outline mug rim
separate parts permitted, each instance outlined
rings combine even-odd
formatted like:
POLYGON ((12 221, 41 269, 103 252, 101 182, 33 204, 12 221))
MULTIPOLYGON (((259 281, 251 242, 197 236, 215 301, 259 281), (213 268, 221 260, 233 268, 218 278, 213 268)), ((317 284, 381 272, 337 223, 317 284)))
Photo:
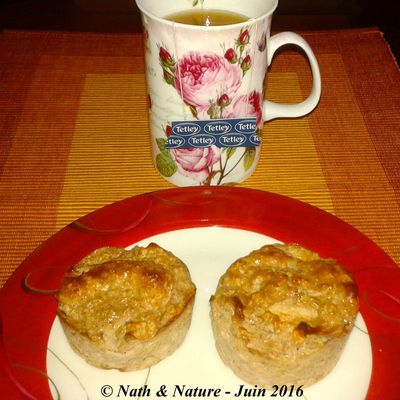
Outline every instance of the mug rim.
POLYGON ((260 15, 256 17, 250 17, 247 21, 232 24, 220 25, 214 25, 208 26, 196 25, 181 23, 169 20, 164 17, 160 17, 150 12, 144 7, 143 2, 146 0, 134 0, 141 13, 158 22, 175 27, 187 29, 200 30, 198 31, 207 30, 224 30, 230 29, 233 27, 239 27, 248 25, 250 23, 256 22, 272 15, 276 9, 278 5, 279 0, 271 0, 271 6, 269 10, 260 15))

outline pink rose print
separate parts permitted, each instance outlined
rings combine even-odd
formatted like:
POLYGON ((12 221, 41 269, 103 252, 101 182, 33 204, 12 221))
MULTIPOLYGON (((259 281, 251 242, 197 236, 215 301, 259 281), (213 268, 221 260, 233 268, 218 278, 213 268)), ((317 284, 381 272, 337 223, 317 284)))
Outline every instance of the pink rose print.
POLYGON ((250 55, 246 55, 246 56, 241 63, 241 69, 243 70, 243 74, 244 74, 250 69, 251 65, 251 60, 250 55))
POLYGON ((261 127, 262 115, 262 104, 263 100, 261 95, 259 92, 253 91, 248 95, 244 95, 240 96, 233 100, 231 104, 227 110, 227 118, 250 117, 256 117, 256 121, 257 127, 261 127))
POLYGON ((172 133, 172 129, 171 125, 167 125, 165 129, 166 136, 169 137, 170 137, 172 133))
POLYGON ((218 106, 223 107, 224 107, 228 106, 231 102, 231 101, 227 95, 225 94, 223 94, 218 100, 217 102, 218 106))
POLYGON ((224 57, 232 64, 238 63, 237 62, 238 58, 237 53, 233 48, 230 48, 225 52, 224 57))
POLYGON ((174 78, 172 74, 166 70, 164 70, 163 73, 164 80, 169 84, 173 84, 173 82, 174 78))
POLYGON ((165 48, 161 47, 159 49, 159 57, 160 63, 163 67, 164 68, 173 68, 175 64, 175 61, 171 55, 165 48))
POLYGON ((223 93, 231 98, 238 89, 241 83, 242 73, 240 66, 231 64, 226 58, 210 52, 204 53, 194 52, 190 52, 180 59, 174 71, 174 86, 184 102, 195 107, 199 107, 202 109, 208 109, 211 99, 215 98, 223 93))
POLYGON ((171 155, 177 164, 178 170, 181 174, 190 178, 198 182, 204 182, 208 177, 210 172, 209 168, 220 160, 221 151, 222 150, 215 146, 204 148, 176 149, 171 149, 171 155))
MULTIPOLYGON (((262 127, 262 94, 256 91, 246 94, 239 92, 244 75, 252 68, 252 59, 248 47, 253 39, 245 26, 229 45, 221 44, 221 55, 211 52, 190 51, 179 58, 174 55, 163 44, 158 44, 158 58, 162 71, 164 82, 173 87, 191 112, 194 119, 201 120, 248 117, 255 117, 258 129, 262 127)), ((165 121, 164 137, 155 140, 159 150, 156 161, 158 169, 163 176, 169 177, 176 173, 186 176, 201 185, 209 185, 214 181, 219 185, 225 183, 234 183, 226 179, 229 176, 233 177, 232 171, 240 168, 244 171, 248 171, 254 163, 256 152, 255 147, 246 147, 239 151, 235 148, 229 148, 213 146, 208 147, 180 148, 170 147, 169 138, 173 135, 171 121, 165 121)), ((260 52, 267 45, 262 41, 266 34, 257 43, 260 52)))
POLYGON ((247 29, 243 31, 242 31, 239 36, 238 40, 238 44, 241 45, 245 45, 249 44, 250 39, 250 35, 248 30, 247 29))

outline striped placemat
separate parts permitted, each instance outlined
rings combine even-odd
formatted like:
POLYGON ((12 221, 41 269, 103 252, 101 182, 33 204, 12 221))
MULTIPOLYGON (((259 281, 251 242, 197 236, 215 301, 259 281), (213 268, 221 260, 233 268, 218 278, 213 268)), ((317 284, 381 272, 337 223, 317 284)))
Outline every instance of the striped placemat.
MULTIPOLYGON (((123 198, 150 191, 171 187, 153 168, 150 155, 147 115, 147 98, 140 36, 47 32, 29 32, 7 31, 0 36, 0 82, 2 89, 0 107, 0 286, 31 251, 66 224, 95 209, 123 198)), ((271 121, 264 126, 261 160, 255 174, 240 186, 265 190, 287 195, 314 205, 336 215, 366 234, 387 252, 396 262, 400 264, 400 115, 400 77, 399 70, 381 33, 372 29, 303 33, 316 53, 322 74, 323 92, 319 106, 311 115, 300 119, 271 121)), ((290 49, 276 56, 269 73, 267 83, 267 98, 283 102, 294 102, 305 98, 310 88, 311 78, 307 63, 302 54, 290 49)))

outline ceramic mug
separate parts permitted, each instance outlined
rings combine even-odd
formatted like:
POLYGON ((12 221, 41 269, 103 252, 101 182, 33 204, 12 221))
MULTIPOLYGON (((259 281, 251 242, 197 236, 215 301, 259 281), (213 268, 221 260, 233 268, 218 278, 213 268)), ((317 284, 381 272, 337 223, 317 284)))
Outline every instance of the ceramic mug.
POLYGON ((150 101, 149 114, 153 159, 156 168, 163 177, 176 186, 219 185, 239 183, 253 174, 260 156, 261 134, 264 122, 281 117, 292 118, 306 115, 314 109, 319 101, 321 90, 321 81, 318 64, 311 48, 301 36, 292 32, 284 32, 270 36, 270 31, 272 15, 278 4, 278 0, 176 0, 167 1, 150 0, 135 0, 141 12, 144 34, 145 59, 147 87, 150 101), (312 92, 303 102, 295 104, 278 104, 264 99, 264 82, 268 68, 277 49, 288 44, 299 46, 308 58, 313 78, 312 92), (229 25, 211 26, 188 25, 171 21, 164 17, 185 10, 201 8, 227 10, 249 17, 246 21, 229 25))

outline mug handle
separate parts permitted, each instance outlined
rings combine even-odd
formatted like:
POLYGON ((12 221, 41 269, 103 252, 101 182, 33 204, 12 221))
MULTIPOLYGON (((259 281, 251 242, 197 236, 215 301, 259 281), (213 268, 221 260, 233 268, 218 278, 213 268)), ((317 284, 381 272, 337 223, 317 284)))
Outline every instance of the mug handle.
POLYGON ((293 32, 283 32, 271 36, 268 48, 268 66, 270 65, 274 54, 277 49, 287 44, 293 44, 300 47, 305 53, 309 61, 311 69, 313 81, 313 84, 311 92, 307 99, 300 103, 294 104, 281 104, 265 100, 263 104, 263 111, 264 121, 268 121, 277 118, 293 118, 303 116, 311 112, 317 105, 319 101, 321 93, 321 78, 318 63, 314 54, 311 48, 305 40, 299 35, 293 32))

